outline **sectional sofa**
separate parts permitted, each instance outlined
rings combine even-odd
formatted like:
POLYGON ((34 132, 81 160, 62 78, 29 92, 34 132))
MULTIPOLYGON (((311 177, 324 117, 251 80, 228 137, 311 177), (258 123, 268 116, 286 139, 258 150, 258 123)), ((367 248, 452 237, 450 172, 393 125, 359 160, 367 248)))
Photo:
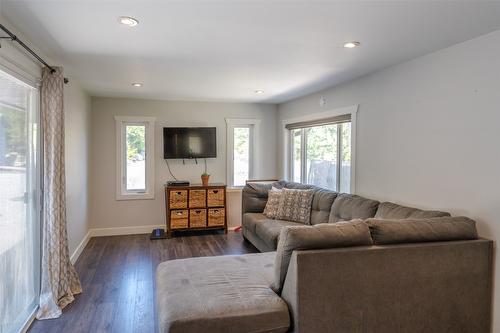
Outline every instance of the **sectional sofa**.
POLYGON ((293 189, 311 189, 315 191, 312 203, 310 224, 314 225, 319 224, 370 218, 387 219, 432 218, 450 216, 447 212, 424 210, 402 206, 389 202, 383 203, 356 195, 335 192, 309 185, 283 181, 269 183, 250 182, 243 188, 242 199, 242 227, 243 237, 248 240, 262 252, 276 251, 280 230, 285 226, 302 226, 302 223, 288 221, 269 219, 263 214, 267 201, 268 192, 272 187, 280 189, 284 188, 293 189))
POLYGON ((474 221, 464 217, 452 217, 446 212, 420 210, 389 203, 382 203, 355 195, 341 194, 296 183, 276 182, 272 184, 249 183, 243 190, 243 236, 264 253, 232 256, 208 257, 166 261, 157 267, 157 298, 158 325, 160 332, 365 332, 489 332, 491 328, 492 240, 478 239, 474 221), (270 186, 281 188, 312 188, 314 192, 311 215, 311 226, 299 225, 293 222, 267 219, 263 214, 270 186))

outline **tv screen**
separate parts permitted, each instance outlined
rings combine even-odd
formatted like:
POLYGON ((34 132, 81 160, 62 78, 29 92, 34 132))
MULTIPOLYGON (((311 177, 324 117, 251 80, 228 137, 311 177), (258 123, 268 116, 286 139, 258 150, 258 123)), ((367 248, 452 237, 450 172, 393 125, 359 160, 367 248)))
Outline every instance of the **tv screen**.
POLYGON ((216 148, 216 127, 187 127, 181 128, 165 127, 163 128, 164 148, 164 159, 177 159, 200 158, 213 158, 217 157, 216 148))

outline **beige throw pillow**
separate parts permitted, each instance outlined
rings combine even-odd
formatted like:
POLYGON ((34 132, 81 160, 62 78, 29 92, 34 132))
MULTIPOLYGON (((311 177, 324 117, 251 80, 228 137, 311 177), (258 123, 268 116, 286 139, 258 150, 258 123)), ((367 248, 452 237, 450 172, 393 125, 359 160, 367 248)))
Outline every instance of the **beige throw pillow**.
POLYGON ((272 187, 268 192, 268 199, 263 213, 269 218, 274 219, 276 218, 279 205, 281 196, 282 196, 282 190, 274 187, 272 187))
POLYGON ((302 223, 306 224, 310 224, 311 209, 314 192, 315 191, 311 189, 307 190, 291 189, 283 189, 278 209, 276 218, 278 219, 302 223))

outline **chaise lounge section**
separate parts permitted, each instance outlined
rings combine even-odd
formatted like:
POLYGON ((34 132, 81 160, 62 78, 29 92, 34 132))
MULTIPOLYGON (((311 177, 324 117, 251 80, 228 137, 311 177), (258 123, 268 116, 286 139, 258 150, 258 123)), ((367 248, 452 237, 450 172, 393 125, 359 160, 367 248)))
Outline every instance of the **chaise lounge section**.
POLYGON ((157 270, 157 294, 158 316, 160 332, 181 332, 185 333, 206 332, 287 332, 290 325, 289 311, 285 301, 270 288, 274 278, 274 268, 275 252, 270 252, 263 254, 252 254, 233 256, 208 257, 174 260, 161 263, 157 270))

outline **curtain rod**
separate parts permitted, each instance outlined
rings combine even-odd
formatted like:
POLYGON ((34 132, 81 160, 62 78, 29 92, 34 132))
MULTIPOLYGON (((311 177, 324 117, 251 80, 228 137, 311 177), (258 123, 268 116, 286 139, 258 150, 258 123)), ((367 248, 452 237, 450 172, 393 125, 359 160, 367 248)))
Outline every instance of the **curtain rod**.
MULTIPOLYGON (((0 39, 9 39, 16 42, 27 51, 35 58, 46 67, 50 69, 51 73, 55 73, 56 70, 45 61, 28 46, 22 41, 14 34, 4 26, 5 25, 0 24, 0 29, 4 31, 8 36, 9 37, 0 37, 0 39)), ((64 83, 68 83, 70 81, 66 78, 64 78, 64 83)))

